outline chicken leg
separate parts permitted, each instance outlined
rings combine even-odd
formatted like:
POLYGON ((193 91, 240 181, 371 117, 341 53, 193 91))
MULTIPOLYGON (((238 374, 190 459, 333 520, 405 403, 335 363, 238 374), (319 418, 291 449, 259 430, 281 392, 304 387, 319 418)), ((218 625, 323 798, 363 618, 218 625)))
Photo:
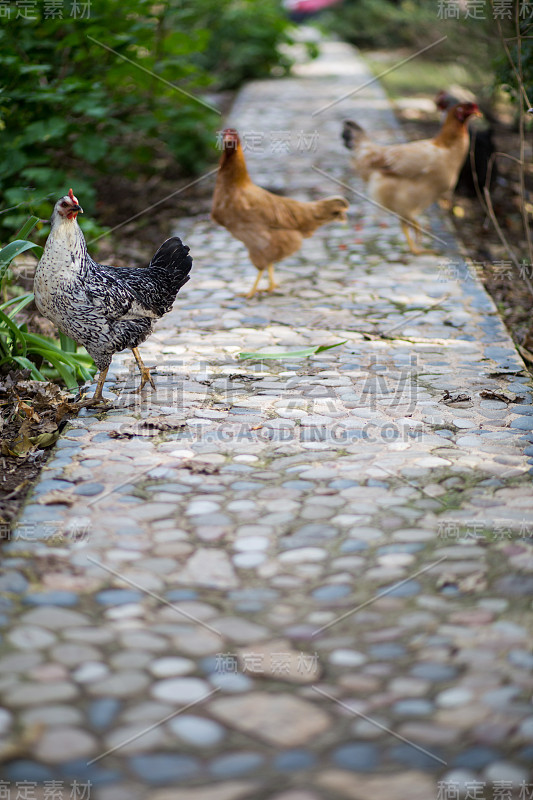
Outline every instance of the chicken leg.
POLYGON ((101 404, 108 405, 110 401, 104 400, 102 395, 103 387, 108 371, 109 367, 108 367, 100 371, 96 389, 94 395, 86 400, 76 403, 77 408, 87 408, 101 404))
POLYGON ((132 348, 132 352, 135 358, 141 374, 141 385, 137 392, 141 392, 146 383, 149 382, 154 390, 156 389, 155 384, 150 374, 149 368, 146 367, 143 362, 137 347, 132 348))
MULTIPOLYGON (((252 299, 258 291, 258 285, 264 272, 264 268, 258 271, 258 274, 251 290, 246 294, 240 295, 248 299, 252 299)), ((274 281, 274 265, 270 264, 267 268, 269 279, 269 284, 267 288, 267 291, 271 292, 280 286, 274 281)))
POLYGON ((279 285, 275 282, 274 277, 274 265, 270 264, 268 267, 269 282, 268 291, 271 292, 275 290, 277 288, 279 288, 279 285))
POLYGON ((434 251, 424 248, 420 246, 422 233, 421 230, 417 224, 413 224, 412 226, 405 222, 401 222, 401 226, 407 241, 410 251, 415 255, 430 254, 434 254, 434 251), (416 244, 412 239, 410 228, 411 226, 415 232, 416 244))

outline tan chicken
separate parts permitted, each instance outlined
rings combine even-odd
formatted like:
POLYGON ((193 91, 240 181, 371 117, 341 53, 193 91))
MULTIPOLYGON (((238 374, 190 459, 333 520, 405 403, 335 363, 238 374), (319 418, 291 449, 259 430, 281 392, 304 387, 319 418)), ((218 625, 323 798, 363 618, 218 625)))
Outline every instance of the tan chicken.
POLYGON ((297 251, 301 246, 303 238, 311 236, 318 227, 334 220, 345 220, 348 203, 344 198, 337 196, 311 202, 303 202, 276 195, 254 184, 249 176, 242 148, 237 131, 233 129, 226 129, 223 133, 223 151, 220 161, 214 193, 212 211, 213 220, 228 229, 232 235, 246 245, 252 262, 259 272, 252 288, 245 296, 250 299, 258 290, 258 284, 266 269, 269 277, 268 292, 278 287, 274 279, 274 264, 297 251))
POLYGON ((399 218, 411 252, 415 254, 426 252, 420 247, 421 229, 416 217, 424 210, 455 186, 460 171, 469 150, 468 119, 473 116, 481 116, 477 104, 468 102, 458 104, 450 108, 440 131, 434 138, 387 146, 376 144, 355 121, 345 121, 342 135, 346 147, 353 151, 352 162, 357 172, 368 184, 370 196, 376 203, 396 214, 399 218), (412 240, 411 229, 415 231, 416 245, 412 240))

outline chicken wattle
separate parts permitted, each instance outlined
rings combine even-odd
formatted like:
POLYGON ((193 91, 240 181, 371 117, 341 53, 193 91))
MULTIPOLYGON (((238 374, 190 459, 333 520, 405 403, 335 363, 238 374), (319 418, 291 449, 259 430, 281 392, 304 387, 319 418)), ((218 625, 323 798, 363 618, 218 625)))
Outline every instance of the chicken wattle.
POLYGON ((179 289, 188 281, 192 263, 188 247, 177 237, 170 238, 162 244, 146 268, 113 267, 96 263, 88 253, 84 235, 76 219, 82 208, 71 190, 55 204, 51 222, 51 231, 35 273, 34 288, 35 301, 41 314, 49 319, 64 333, 86 348, 100 371, 95 395, 83 405, 93 405, 101 402, 104 382, 113 355, 127 348, 131 349, 141 372, 141 390, 148 381, 155 388, 150 372, 144 365, 137 348, 151 334, 153 322, 171 309, 179 289))

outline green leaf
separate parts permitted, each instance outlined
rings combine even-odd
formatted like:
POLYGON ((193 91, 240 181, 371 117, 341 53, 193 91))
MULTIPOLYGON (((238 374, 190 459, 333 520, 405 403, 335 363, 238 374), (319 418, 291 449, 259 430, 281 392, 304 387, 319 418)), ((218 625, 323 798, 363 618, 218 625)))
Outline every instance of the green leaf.
POLYGON ((51 432, 47 433, 43 433, 36 436, 29 437, 31 443, 40 449, 45 449, 54 445, 59 437, 60 433, 58 428, 51 432))
POLYGON ((19 231, 17 235, 17 239, 25 239, 33 229, 38 222, 40 221, 39 217, 31 216, 22 227, 19 231))
POLYGON ((34 121, 26 126, 22 135, 21 140, 23 144, 48 142, 50 140, 59 140, 68 128, 68 121, 59 117, 51 117, 34 121))
POLYGON ((41 350, 31 347, 33 348, 28 348, 28 352, 40 355, 50 363, 57 371, 68 389, 73 390, 77 388, 78 384, 76 379, 75 372, 68 363, 49 351, 41 350))
POLYGON ((93 133, 88 133, 79 137, 74 143, 72 149, 74 153, 90 163, 95 163, 104 157, 108 150, 108 144, 106 140, 97 134, 93 133))
POLYGON ((61 347, 52 341, 44 337, 37 334, 28 333, 26 335, 26 339, 28 343, 39 347, 47 349, 58 354, 62 354, 61 347))
POLYGON ((284 352, 274 353, 244 352, 239 353, 239 358, 244 359, 255 359, 259 360, 264 359, 301 358, 304 358, 345 344, 347 340, 330 345, 320 345, 300 350, 284 352))
POLYGON ((16 324, 6 315, 0 310, 0 331, 2 326, 3 327, 7 328, 12 335, 13 339, 13 344, 17 341, 19 341, 22 348, 22 355, 25 356, 27 352, 27 348, 24 334, 22 334, 16 324))
POLYGON ((32 293, 19 297, 12 298, 4 303, 0 305, 0 310, 3 310, 11 305, 18 303, 15 308, 10 311, 8 315, 10 319, 14 318, 18 312, 28 305, 33 301, 34 297, 33 293, 32 293))
POLYGON ((67 353, 76 353, 77 345, 75 341, 64 333, 60 332, 59 336, 60 338, 61 349, 67 353))
POLYGON ((15 240, 4 246, 0 251, 0 288, 9 265, 14 258, 29 249, 39 247, 33 243, 26 240, 15 240))
POLYGON ((20 366, 24 369, 28 369, 31 371, 31 375, 33 379, 41 381, 46 381, 45 377, 29 359, 22 356, 8 356, 10 357, 4 358, 0 361, 0 366, 2 366, 6 363, 14 362, 20 366))

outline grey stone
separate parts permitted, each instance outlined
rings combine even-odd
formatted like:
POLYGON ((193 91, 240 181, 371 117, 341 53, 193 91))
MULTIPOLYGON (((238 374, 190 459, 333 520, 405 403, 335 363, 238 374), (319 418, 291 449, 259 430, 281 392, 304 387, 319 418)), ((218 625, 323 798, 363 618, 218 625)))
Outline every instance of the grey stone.
POLYGON ((191 745, 198 747, 212 747, 222 740, 224 736, 224 728, 217 723, 211 720, 191 714, 182 714, 172 719, 168 724, 170 729, 181 739, 191 745))

